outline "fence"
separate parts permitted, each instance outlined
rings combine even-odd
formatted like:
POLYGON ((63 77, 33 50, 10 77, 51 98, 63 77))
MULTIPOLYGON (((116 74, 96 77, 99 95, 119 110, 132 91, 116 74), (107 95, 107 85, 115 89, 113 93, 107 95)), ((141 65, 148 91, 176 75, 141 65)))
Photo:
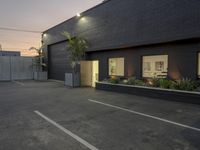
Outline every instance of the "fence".
POLYGON ((25 57, 7 56, 0 56, 0 81, 4 81, 19 80, 26 80, 33 79, 33 58, 31 57, 25 57))

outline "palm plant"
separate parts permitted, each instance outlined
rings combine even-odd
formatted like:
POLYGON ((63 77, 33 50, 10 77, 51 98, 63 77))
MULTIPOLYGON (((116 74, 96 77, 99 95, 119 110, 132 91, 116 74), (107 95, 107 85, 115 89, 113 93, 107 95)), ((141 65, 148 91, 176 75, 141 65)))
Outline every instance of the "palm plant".
POLYGON ((69 53, 69 57, 71 65, 72 68, 74 73, 78 72, 77 71, 77 67, 80 63, 80 62, 85 56, 85 51, 88 47, 88 42, 84 39, 78 36, 73 36, 69 33, 68 32, 64 32, 61 34, 67 38, 67 47, 66 49, 69 53))
POLYGON ((42 71, 42 67, 46 67, 46 65, 47 64, 43 63, 44 52, 43 51, 43 46, 42 46, 38 48, 32 47, 28 50, 32 50, 36 51, 37 55, 35 57, 35 61, 34 59, 33 65, 36 66, 36 70, 38 71, 42 71))

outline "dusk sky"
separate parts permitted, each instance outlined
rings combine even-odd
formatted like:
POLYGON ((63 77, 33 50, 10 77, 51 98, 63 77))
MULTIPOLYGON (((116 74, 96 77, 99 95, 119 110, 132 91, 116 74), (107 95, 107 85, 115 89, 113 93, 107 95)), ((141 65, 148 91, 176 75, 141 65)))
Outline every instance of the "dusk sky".
MULTIPOLYGON (((104 0, 0 0, 0 28, 4 27, 5 28, 10 28, 26 30, 41 31, 41 32, 47 29, 76 15, 77 12, 82 12, 102 2, 104 0)), ((12 31, 8 31, 0 30, 0 43, 4 51, 5 50, 17 50, 22 52, 22 55, 33 55, 33 52, 27 51, 31 46, 38 47, 40 46, 41 34, 37 33, 29 33, 12 31)))

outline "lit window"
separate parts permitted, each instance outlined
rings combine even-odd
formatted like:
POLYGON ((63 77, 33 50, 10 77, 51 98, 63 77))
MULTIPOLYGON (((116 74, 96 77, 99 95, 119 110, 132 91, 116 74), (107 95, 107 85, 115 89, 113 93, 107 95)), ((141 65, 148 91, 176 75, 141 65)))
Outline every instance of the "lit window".
POLYGON ((109 61, 109 75, 122 76, 124 76, 124 58, 110 58, 109 61))
POLYGON ((200 79, 200 53, 198 53, 198 76, 200 79))
POLYGON ((143 56, 143 77, 148 77, 152 78, 150 77, 165 78, 167 76, 168 64, 168 55, 157 55, 153 56, 143 56))

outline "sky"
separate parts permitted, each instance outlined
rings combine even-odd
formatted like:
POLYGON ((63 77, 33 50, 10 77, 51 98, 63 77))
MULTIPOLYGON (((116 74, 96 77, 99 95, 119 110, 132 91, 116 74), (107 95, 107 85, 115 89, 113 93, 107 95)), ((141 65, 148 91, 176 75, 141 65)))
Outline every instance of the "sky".
MULTIPOLYGON (((0 28, 11 28, 24 30, 39 31, 44 31, 51 27, 52 27, 74 16, 78 13, 82 12, 102 2, 104 0, 0 0, 0 28)), ((39 47, 41 44, 41 33, 34 33, 20 32, 12 31, 0 30, 0 44, 3 50, 8 50, 21 51, 22 56, 31 56, 35 55, 35 51, 29 51, 29 47, 39 47)))

